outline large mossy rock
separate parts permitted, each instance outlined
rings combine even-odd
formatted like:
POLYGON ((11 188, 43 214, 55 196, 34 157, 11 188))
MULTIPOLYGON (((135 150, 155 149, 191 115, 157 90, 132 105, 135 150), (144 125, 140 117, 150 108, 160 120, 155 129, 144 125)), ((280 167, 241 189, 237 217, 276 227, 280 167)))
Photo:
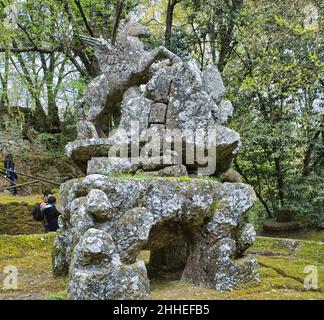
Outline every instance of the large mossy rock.
MULTIPOLYGON (((237 153, 240 145, 240 135, 225 125, 232 114, 233 108, 230 102, 222 99, 225 93, 224 86, 220 75, 216 67, 209 66, 202 72, 194 60, 190 60, 163 67, 151 75, 150 79, 141 91, 131 88, 124 96, 122 103, 122 113, 120 122, 117 132, 109 138, 100 138, 80 139, 69 143, 66 147, 66 155, 70 157, 86 172, 87 162, 96 157, 107 157, 112 146, 135 143, 132 138, 135 123, 138 129, 137 131, 141 140, 140 149, 146 148, 150 144, 145 142, 145 137, 154 132, 160 133, 163 144, 168 140, 168 130, 177 130, 175 138, 181 138, 182 146, 182 164, 186 165, 190 162, 185 158, 186 152, 193 146, 200 146, 204 151, 216 149, 216 174, 220 174, 230 168, 233 156, 237 153), (199 139, 194 135, 201 130, 210 131, 210 140, 206 138, 198 143, 199 139), (187 136, 188 131, 193 133, 187 136)), ((188 166, 192 171, 201 166, 197 155, 194 155, 194 161, 188 166)))
MULTIPOLYGON (((182 241, 186 243, 183 254, 178 259, 170 254, 166 257, 183 269, 182 278, 195 284, 219 290, 230 290, 243 284, 258 281, 257 264, 253 256, 245 256, 244 251, 254 242, 255 234, 252 225, 242 223, 241 217, 253 204, 256 199, 253 189, 248 185, 240 183, 220 183, 213 179, 142 178, 110 177, 94 174, 82 179, 69 181, 61 187, 62 213, 53 256, 54 270, 55 275, 69 272, 69 295, 75 299, 131 299, 144 298, 149 295, 148 279, 144 264, 135 261, 141 250, 151 250, 156 261, 164 257, 158 255, 165 249, 172 248, 176 241, 182 241)), ((153 267, 159 269, 158 263, 153 263, 153 267)))
MULTIPOLYGON (((253 226, 243 222, 242 216, 256 200, 253 188, 235 179, 221 183, 214 179, 200 177, 218 177, 232 167, 232 160, 240 146, 240 135, 226 125, 233 112, 231 101, 223 100, 225 90, 221 76, 216 67, 208 66, 202 71, 195 60, 183 61, 161 47, 152 51, 166 53, 170 61, 157 62, 148 69, 145 77, 119 86, 118 90, 106 92, 102 88, 112 88, 116 73, 93 81, 98 84, 106 78, 108 86, 89 85, 88 91, 93 99, 86 95, 90 110, 86 120, 81 116, 78 128, 78 140, 66 145, 66 154, 74 160, 87 175, 85 179, 71 181, 63 185, 61 191, 63 213, 53 255, 54 274, 69 273, 69 294, 74 299, 142 299, 149 295, 148 277, 145 266, 136 260, 141 250, 151 250, 149 274, 170 271, 181 272, 182 279, 203 287, 224 291, 259 280, 255 258, 243 253, 253 244, 255 237, 253 226), (106 118, 104 113, 99 113, 100 119, 91 115, 113 103, 121 103, 121 118, 118 128, 105 137, 104 129, 106 118), (108 94, 105 106, 99 98, 104 94, 108 94)), ((128 70, 123 59, 118 70, 128 70)), ((131 45, 127 57, 133 53, 131 45)))

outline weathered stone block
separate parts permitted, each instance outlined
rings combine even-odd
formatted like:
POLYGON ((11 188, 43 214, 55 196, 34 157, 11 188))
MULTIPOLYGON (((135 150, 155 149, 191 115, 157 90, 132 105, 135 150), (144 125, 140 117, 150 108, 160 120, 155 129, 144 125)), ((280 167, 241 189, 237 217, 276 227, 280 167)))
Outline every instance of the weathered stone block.
POLYGON ((162 175, 160 176, 173 177, 188 176, 188 174, 187 170, 185 166, 180 164, 178 164, 176 165, 167 167, 163 169, 159 170, 159 173, 162 175))
POLYGON ((155 103, 151 106, 149 122, 152 123, 157 123, 164 124, 166 120, 167 105, 162 103, 155 103))
POLYGON ((97 174, 102 174, 104 175, 122 173, 134 173, 139 169, 140 165, 131 162, 131 159, 127 158, 110 157, 103 158, 105 157, 100 157, 102 158, 93 158, 89 161, 88 162, 87 173, 88 175, 97 174))

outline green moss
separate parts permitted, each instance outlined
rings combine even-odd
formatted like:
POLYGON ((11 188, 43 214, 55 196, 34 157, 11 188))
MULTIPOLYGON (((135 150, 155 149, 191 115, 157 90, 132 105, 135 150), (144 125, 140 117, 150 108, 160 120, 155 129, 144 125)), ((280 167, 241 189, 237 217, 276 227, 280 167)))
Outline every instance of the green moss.
POLYGON ((301 241, 301 245, 297 248, 295 254, 293 254, 297 257, 302 257, 317 261, 323 263, 324 257, 324 244, 323 242, 313 241, 301 241))
POLYGON ((31 206, 38 202, 41 197, 40 195, 34 195, 22 197, 9 194, 0 194, 0 204, 5 204, 16 203, 24 205, 29 205, 31 206))
POLYGON ((193 179, 188 176, 182 176, 180 177, 175 178, 179 181, 190 181, 193 179))
POLYGON ((211 207, 211 214, 213 214, 218 210, 220 203, 221 202, 217 200, 213 200, 211 207))
POLYGON ((318 262, 308 259, 302 259, 291 257, 292 258, 273 257, 269 257, 261 256, 263 257, 258 257, 258 261, 264 266, 268 266, 272 268, 277 274, 276 280, 281 279, 279 278, 286 279, 290 279, 298 283, 298 286, 302 288, 304 287, 303 282, 306 275, 304 272, 306 266, 314 266, 317 268, 318 276, 318 287, 324 289, 324 266, 318 262))
MULTIPOLYGON (((0 194, 0 234, 18 235, 19 234, 36 234, 43 233, 43 223, 34 220, 32 214, 34 206, 41 199, 41 195, 37 195, 22 197, 17 197, 12 195, 6 194, 0 194)), ((59 194, 54 194, 57 198, 59 206, 60 199, 59 194)))
POLYGON ((32 216, 33 206, 29 206, 25 203, 9 203, 7 204, 0 204, 0 234, 9 234, 11 235, 24 234, 43 233, 43 227, 42 223, 35 221, 32 216))
POLYGON ((291 250, 288 246, 280 245, 278 245, 278 240, 283 240, 278 238, 262 237, 257 237, 256 241, 255 242, 252 247, 250 247, 248 251, 252 253, 260 254, 265 255, 281 255, 286 256, 290 255, 291 250))
POLYGON ((30 235, 19 235, 15 236, 5 235, 0 235, 0 255, 1 259, 22 257, 29 251, 39 250, 45 248, 51 248, 55 237, 55 233, 46 233, 48 234, 30 235))
POLYGON ((134 174, 126 173, 117 173, 106 175, 107 177, 121 179, 148 179, 146 180, 156 179, 171 180, 189 182, 194 181, 203 183, 203 181, 219 181, 219 178, 215 177, 202 176, 188 177, 190 176, 170 177, 164 177, 159 174, 157 170, 156 175, 145 174, 145 172, 139 171, 134 174))
MULTIPOLYGON (((316 260, 321 253, 315 254, 321 244, 307 241, 302 242, 298 254, 288 256, 281 246, 276 253, 276 239, 262 237, 258 237, 256 243, 259 252, 257 258, 260 264, 259 271, 261 278, 261 282, 250 287, 223 293, 210 289, 199 287, 185 281, 177 280, 151 280, 151 299, 178 299, 182 300, 193 299, 250 299, 265 300, 300 299, 324 299, 323 290, 324 270, 323 261, 316 260), (303 271, 306 265, 315 265, 318 269, 319 291, 308 291, 304 289, 303 280, 306 275, 303 271), (272 255, 265 255, 269 250, 272 255)), ((47 299, 54 300, 68 299, 66 292, 67 284, 67 277, 54 277, 52 273, 51 258, 55 234, 51 233, 44 235, 14 236, 0 236, 0 271, 8 264, 17 266, 19 273, 19 289, 10 291, 0 291, 0 299, 9 298, 47 299)), ((148 263, 150 251, 143 251, 138 255, 138 260, 142 260, 148 263)))
MULTIPOLYGON (((43 195, 35 194, 37 195, 23 196, 15 196, 11 194, 8 194, 0 193, 0 204, 6 204, 17 203, 17 204, 33 206, 43 197, 43 195)), ((59 197, 59 190, 57 189, 53 189, 53 192, 55 197, 59 197)))
POLYGON ((305 240, 312 241, 320 241, 324 242, 324 230, 318 229, 310 229, 301 233, 292 235, 289 235, 289 238, 305 240))
POLYGON ((0 236, 0 270, 9 265, 15 265, 18 269, 18 290, 11 291, 1 291, 1 281, 0 284, 0 300, 13 297, 17 299, 45 299, 47 295, 63 295, 67 284, 67 277, 54 277, 52 273, 51 257, 51 253, 54 243, 55 233, 47 233, 49 234, 35 235, 5 236, 0 236))
POLYGON ((137 260, 141 260, 143 261, 147 264, 149 262, 150 256, 150 251, 144 250, 146 251, 141 251, 139 255, 137 256, 137 260))
POLYGON ((66 292, 59 294, 58 293, 54 294, 49 294, 46 298, 46 300, 68 300, 68 296, 66 292))
POLYGON ((323 261, 324 253, 324 243, 319 241, 294 240, 270 237, 257 237, 255 242, 252 247, 249 248, 248 252, 255 253, 261 255, 289 256, 300 258, 304 258, 320 262, 323 261), (290 247, 289 242, 295 243, 295 247, 290 247))
POLYGON ((153 178, 150 176, 144 175, 144 173, 142 172, 136 172, 135 174, 127 173, 115 173, 107 175, 105 176, 118 179, 142 179, 153 178))

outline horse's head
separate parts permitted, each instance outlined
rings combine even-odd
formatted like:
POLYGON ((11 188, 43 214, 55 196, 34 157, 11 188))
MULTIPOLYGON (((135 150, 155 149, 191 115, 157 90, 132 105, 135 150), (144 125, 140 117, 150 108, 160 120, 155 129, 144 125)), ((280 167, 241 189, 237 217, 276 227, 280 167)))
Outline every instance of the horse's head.
POLYGON ((130 36, 141 38, 149 37, 150 35, 148 28, 138 22, 130 20, 125 23, 125 33, 130 36))

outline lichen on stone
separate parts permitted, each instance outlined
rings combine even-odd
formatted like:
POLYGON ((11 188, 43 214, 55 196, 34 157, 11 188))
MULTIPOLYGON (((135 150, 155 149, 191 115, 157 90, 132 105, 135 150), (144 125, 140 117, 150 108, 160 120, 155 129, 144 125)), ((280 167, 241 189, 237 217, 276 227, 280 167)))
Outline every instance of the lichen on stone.
MULTIPOLYGON (((232 159, 239 149, 240 137, 238 133, 225 126, 233 110, 231 102, 223 100, 225 89, 220 74, 215 66, 209 66, 202 71, 195 60, 184 61, 162 46, 146 53, 137 33, 127 36, 134 23, 129 22, 118 32, 117 47, 122 42, 123 46, 108 55, 107 50, 111 46, 102 39, 85 39, 90 45, 96 42, 96 48, 101 48, 108 61, 115 59, 113 64, 106 65, 101 74, 89 84, 83 102, 89 104, 89 112, 86 121, 83 116, 79 119, 79 139, 66 145, 66 154, 82 166, 87 175, 84 179, 68 182, 61 187, 62 205, 62 215, 53 257, 55 274, 69 271, 69 295, 74 299, 143 299, 149 296, 150 290, 148 274, 144 262, 136 259, 143 249, 151 252, 148 270, 158 273, 175 269, 182 274, 182 279, 203 287, 224 291, 260 281, 255 256, 245 254, 246 250, 255 241, 255 233, 252 226, 243 222, 243 214, 252 207, 256 199, 253 188, 235 179, 225 179, 223 184, 215 178, 232 167, 232 159), (119 127, 106 138, 104 132, 106 117, 118 102, 123 107, 119 127), (138 158, 132 154, 134 144, 139 150, 138 158), (157 63, 160 57, 168 58, 167 62, 157 63), (208 164, 201 159, 208 153, 208 164), (191 159, 190 150, 196 151, 191 159), (136 131, 133 127, 135 121, 137 125, 136 131), (132 139, 136 132, 138 139, 132 139)), ((136 23, 138 33, 145 28, 136 23)))

